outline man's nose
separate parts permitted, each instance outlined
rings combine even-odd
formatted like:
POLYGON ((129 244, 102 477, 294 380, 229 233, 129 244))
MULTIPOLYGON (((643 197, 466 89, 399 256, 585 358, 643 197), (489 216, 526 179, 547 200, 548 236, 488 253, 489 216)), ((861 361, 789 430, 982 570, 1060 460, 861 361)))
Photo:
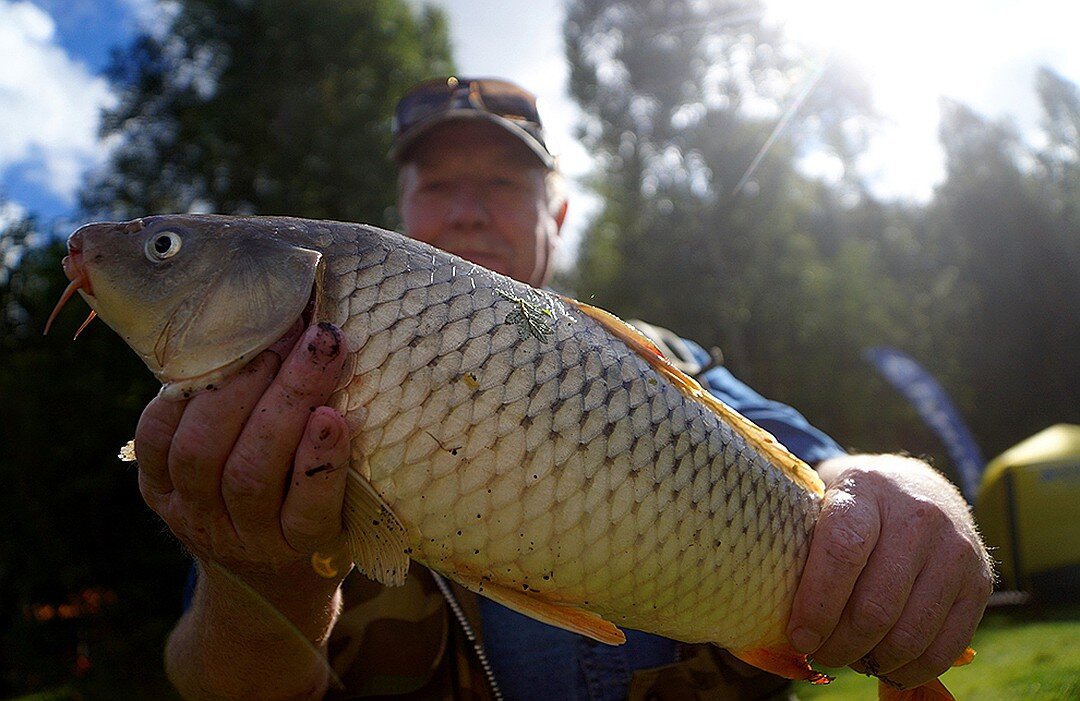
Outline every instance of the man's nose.
POLYGON ((451 223, 457 226, 470 227, 486 224, 489 217, 486 199, 482 188, 474 184, 463 183, 455 188, 451 203, 449 216, 451 223))

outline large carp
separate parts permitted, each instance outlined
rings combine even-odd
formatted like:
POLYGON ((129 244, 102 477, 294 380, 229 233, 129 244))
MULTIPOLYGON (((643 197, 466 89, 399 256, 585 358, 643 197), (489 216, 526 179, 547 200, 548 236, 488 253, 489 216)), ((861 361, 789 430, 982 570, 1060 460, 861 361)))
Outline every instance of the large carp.
MULTIPOLYGON (((714 642, 751 664, 789 678, 828 681, 786 642, 785 627, 821 504, 823 485, 816 473, 758 428, 671 366, 648 338, 604 311, 523 284, 398 234, 361 225, 287 218, 171 215, 83 226, 70 237, 64 268, 72 282, 57 309, 76 291, 143 359, 172 396, 186 396, 217 384, 284 334, 301 314, 310 322, 331 322, 344 330, 350 354, 341 385, 329 401, 356 426, 351 440, 353 455, 343 517, 356 567, 388 586, 403 582, 411 558, 514 610, 607 643, 625 641, 617 624, 688 642, 714 642)), ((948 694, 937 681, 914 691, 948 694)))

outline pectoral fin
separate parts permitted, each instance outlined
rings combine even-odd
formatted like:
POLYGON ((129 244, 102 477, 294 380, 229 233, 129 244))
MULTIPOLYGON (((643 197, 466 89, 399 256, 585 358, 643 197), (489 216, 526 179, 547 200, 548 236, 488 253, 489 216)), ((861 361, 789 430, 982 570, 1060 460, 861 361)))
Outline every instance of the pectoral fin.
POLYGON ((345 498, 343 518, 348 537, 351 556, 358 569, 375 581, 388 586, 398 586, 404 583, 409 565, 408 547, 405 528, 390 508, 369 482, 354 469, 349 469, 345 498))
POLYGON ((538 596, 481 580, 471 576, 453 575, 455 579, 468 589, 491 599, 517 612, 543 622, 584 636, 609 645, 620 645, 626 642, 625 634, 615 625, 597 614, 567 605, 548 601, 538 596))

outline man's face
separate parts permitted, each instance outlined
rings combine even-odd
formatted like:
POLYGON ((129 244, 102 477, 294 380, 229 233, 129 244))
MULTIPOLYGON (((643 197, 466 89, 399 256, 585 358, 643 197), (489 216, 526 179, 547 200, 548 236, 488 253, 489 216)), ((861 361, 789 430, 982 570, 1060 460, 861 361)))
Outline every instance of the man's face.
POLYGON ((409 161, 401 165, 399 184, 399 209, 407 235, 533 286, 542 286, 549 276, 551 258, 565 211, 551 213, 545 183, 546 171, 523 143, 500 127, 486 122, 462 120, 445 124, 434 129, 412 147, 409 161))

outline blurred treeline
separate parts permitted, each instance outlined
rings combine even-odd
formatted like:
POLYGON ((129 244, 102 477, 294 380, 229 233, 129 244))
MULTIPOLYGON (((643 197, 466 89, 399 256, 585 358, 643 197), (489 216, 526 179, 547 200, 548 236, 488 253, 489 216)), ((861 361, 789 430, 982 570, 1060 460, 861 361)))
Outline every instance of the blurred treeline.
MULTIPOLYGON (((56 692, 46 698, 157 699, 170 697, 161 664, 164 639, 178 615, 189 562, 163 524, 141 501, 135 470, 117 459, 118 448, 131 438, 141 409, 155 395, 157 384, 131 350, 99 321, 71 341, 86 306, 75 299, 46 338, 40 335, 46 318, 67 283, 59 265, 70 228, 30 219, 7 226, 0 243, 0 419, 0 515, 0 699, 46 688, 56 692)), ((293 215, 391 224, 396 178, 386 155, 390 145, 389 123, 396 100, 413 82, 452 70, 445 17, 437 11, 417 10, 405 0, 187 0, 177 4, 172 26, 141 37, 114 57, 109 77, 121 99, 103 118, 102 135, 117 142, 110 163, 88 177, 81 193, 82 220, 190 210, 293 215)))
MULTIPOLYGON (((951 392, 989 457, 1053 422, 1080 422, 1080 99, 1077 87, 1046 69, 1031 78, 1044 106, 1044 140, 1036 149, 1008 124, 987 120, 961 104, 943 102, 941 134, 948 176, 925 207, 877 201, 854 166, 880 119, 871 111, 872 88, 851 68, 809 55, 760 23, 757 2, 569 0, 565 35, 573 95, 586 113, 580 134, 598 163, 588 185, 602 197, 602 209, 586 231, 576 268, 561 275, 571 292, 626 317, 644 318, 721 349, 731 370, 765 394, 795 405, 844 444, 862 450, 909 450, 950 471, 943 447, 907 406, 859 357, 867 345, 894 345, 922 362, 951 392), (810 179, 796 165, 810 151, 837 159, 843 174, 835 183, 810 179)), ((117 143, 111 161, 84 182, 81 218, 121 218, 176 211, 282 214, 359 221, 394 227, 395 176, 386 158, 392 105, 410 83, 453 70, 445 17, 401 0, 182 0, 171 23, 118 52, 109 75, 121 99, 103 120, 103 134, 117 143)), ((81 318, 67 309, 47 339, 39 331, 64 286, 58 225, 30 218, 7 225, 0 241, 0 471, 4 537, 0 542, 0 695, 59 687, 60 698, 159 698, 167 693, 159 665, 163 638, 175 617, 188 564, 179 547, 138 496, 135 472, 114 458, 156 387, 133 353, 100 322, 69 341, 81 318)))
POLYGON ((572 93, 587 114, 581 135, 598 164, 593 183, 604 205, 586 236, 575 273, 575 292, 626 317, 652 320, 722 350, 732 371, 764 394, 792 404, 845 445, 865 451, 902 449, 931 456, 947 472, 950 467, 939 442, 859 355, 866 346, 893 345, 916 358, 951 392, 988 458, 1050 424, 1080 420, 1080 91, 1048 68, 1031 77, 1042 106, 1042 145, 1026 144, 1010 124, 986 119, 962 104, 942 100, 940 132, 948 174, 925 207, 877 201, 854 166, 881 119, 872 109, 872 89, 852 67, 800 52, 759 22, 758 2, 673 0, 662 2, 572 0, 565 28, 572 93), (834 159, 842 176, 830 184, 801 175, 795 163, 809 151, 834 159), (779 120, 788 120, 766 150, 779 120))

